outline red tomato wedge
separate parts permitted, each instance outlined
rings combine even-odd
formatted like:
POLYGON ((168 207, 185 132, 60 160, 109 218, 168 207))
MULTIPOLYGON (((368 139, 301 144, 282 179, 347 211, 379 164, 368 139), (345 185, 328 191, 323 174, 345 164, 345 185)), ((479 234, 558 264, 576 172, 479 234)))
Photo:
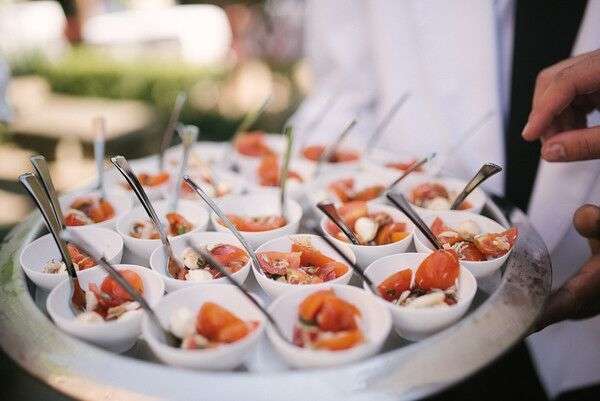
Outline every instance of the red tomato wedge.
MULTIPOLYGON (((101 284, 100 290, 107 295, 118 305, 124 302, 133 301, 133 299, 119 283, 108 275, 101 284)), ((135 290, 141 294, 143 294, 144 287, 142 278, 136 272, 129 270, 121 270, 120 272, 126 280, 135 290)))
POLYGON ((444 186, 440 184, 436 183, 424 183, 419 185, 412 189, 411 193, 411 197, 413 202, 421 202, 424 200, 428 200, 433 199, 437 197, 449 198, 448 192, 444 186))
MULTIPOLYGON (((240 322, 246 324, 235 315, 226 309, 215 303, 211 302, 205 302, 201 307, 196 319, 196 329, 199 334, 205 337, 210 341, 218 341, 221 331, 230 326, 234 326, 233 331, 238 331, 240 322)), ((239 336, 233 333, 229 334, 225 333, 224 338, 230 339, 239 336)))
POLYGON ((459 258, 463 260, 470 261, 483 261, 487 260, 486 256, 471 242, 466 242, 461 245, 459 252, 459 258))
POLYGON ((501 233, 497 233, 485 234, 475 237, 474 244, 484 255, 494 258, 502 256, 510 250, 518 238, 518 228, 513 227, 501 233))
POLYGON ((234 215, 231 214, 227 216, 236 227, 239 231, 254 232, 259 232, 273 230, 285 226, 287 222, 284 217, 280 216, 265 216, 258 218, 252 218, 234 215))
POLYGON ((326 299, 333 298, 335 297, 335 293, 330 289, 324 290, 317 291, 311 294, 302 301, 299 306, 298 313, 299 317, 302 321, 310 323, 314 323, 317 315, 324 303, 326 299))
POLYGON ((305 244, 298 242, 293 242, 291 248, 292 252, 297 252, 301 253, 300 260, 300 264, 303 266, 310 266, 321 267, 327 264, 333 260, 333 259, 325 255, 310 245, 305 244))
POLYGON ((381 296, 385 299, 389 301, 393 301, 399 298, 402 293, 403 292, 411 288, 412 276, 412 269, 407 268, 393 274, 389 276, 381 283, 377 287, 381 296))
POLYGON ((335 351, 349 349, 363 342, 363 337, 362 332, 358 329, 354 329, 356 330, 351 330, 337 333, 333 336, 325 338, 319 338, 314 344, 315 349, 326 349, 331 351, 335 351))
POLYGON ((265 155, 274 153, 272 149, 267 145, 264 133, 261 131, 253 131, 251 132, 247 132, 237 137, 235 141, 234 145, 238 152, 244 155, 252 157, 260 157, 265 155))
POLYGON ((285 275, 288 269, 296 269, 300 268, 301 252, 278 252, 272 251, 270 252, 262 252, 257 255, 261 269, 267 273, 274 275, 285 275))
POLYGON ((303 156, 307 159, 314 161, 318 161, 325 149, 325 146, 321 145, 312 145, 304 148, 302 151, 303 156))
POLYGON ((138 179, 143 186, 154 187, 162 184, 169 180, 169 172, 160 172, 159 173, 153 174, 143 173, 138 175, 138 179))
POLYGON ((338 297, 334 296, 326 298, 316 316, 316 322, 319 328, 325 331, 336 332, 356 329, 357 327, 355 316, 360 316, 360 311, 353 305, 338 297))
POLYGON ((89 256, 74 245, 70 243, 67 243, 67 250, 72 261, 78 266, 80 270, 83 270, 95 266, 97 263, 89 256))
POLYGON ((376 245, 384 245, 396 242, 406 237, 408 234, 406 231, 406 223, 391 223, 387 224, 380 228, 375 239, 376 245))
POLYGON ((166 214, 166 218, 168 222, 169 226, 169 231, 171 235, 175 236, 183 234, 188 232, 193 229, 193 225, 179 213, 171 212, 166 214))
POLYGON ((215 247, 210 251, 212 256, 219 262, 223 265, 229 268, 230 272, 236 272, 241 266, 247 262, 248 256, 244 250, 235 246, 227 244, 223 244, 215 247), (235 270, 230 268, 233 266, 237 267, 235 270))
POLYGON ((446 250, 437 250, 428 256, 419 266, 415 275, 415 283, 417 287, 426 290, 438 289, 445 290, 453 285, 458 277, 460 269, 457 255, 454 251, 446 250))

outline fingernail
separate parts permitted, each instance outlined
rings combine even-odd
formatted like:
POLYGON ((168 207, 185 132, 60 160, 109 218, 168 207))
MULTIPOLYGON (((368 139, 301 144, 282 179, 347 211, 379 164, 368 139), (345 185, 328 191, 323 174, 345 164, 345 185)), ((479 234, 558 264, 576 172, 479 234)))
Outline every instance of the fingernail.
POLYGON ((555 143, 556 144, 552 144, 544 146, 542 150, 542 155, 545 160, 550 161, 564 161, 566 158, 566 153, 563 145, 555 143))
POLYGON ((521 134, 523 137, 527 137, 526 136, 529 126, 529 122, 527 122, 527 123, 524 127, 521 134))

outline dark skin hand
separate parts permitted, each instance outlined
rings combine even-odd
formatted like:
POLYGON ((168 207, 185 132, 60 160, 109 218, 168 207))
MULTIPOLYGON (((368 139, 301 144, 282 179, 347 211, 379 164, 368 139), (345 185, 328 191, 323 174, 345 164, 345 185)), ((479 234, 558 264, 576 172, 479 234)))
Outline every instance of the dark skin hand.
POLYGON ((524 139, 529 141, 542 140, 542 157, 548 162, 562 162, 595 159, 600 158, 600 126, 587 127, 586 117, 590 112, 600 107, 600 50, 565 60, 543 70, 537 77, 531 113, 522 134, 524 139))
POLYGON ((544 310, 536 326, 536 330, 540 330, 547 326, 560 321, 570 319, 582 319, 597 316, 600 312, 600 208, 593 205, 584 205, 577 210, 573 219, 574 226, 579 233, 588 240, 592 255, 576 274, 572 277, 561 287, 552 293, 544 310))

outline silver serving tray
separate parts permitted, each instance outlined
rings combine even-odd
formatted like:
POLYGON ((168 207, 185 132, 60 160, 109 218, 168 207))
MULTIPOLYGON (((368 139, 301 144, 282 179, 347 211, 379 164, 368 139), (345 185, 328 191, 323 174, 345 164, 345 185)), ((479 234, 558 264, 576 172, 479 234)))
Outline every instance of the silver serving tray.
POLYGON ((392 333, 382 353, 367 360, 338 368, 305 370, 289 370, 280 363, 264 342, 244 369, 232 372, 208 372, 187 370, 170 367, 157 362, 142 340, 130 351, 124 355, 113 354, 66 335, 55 326, 33 300, 41 295, 25 277, 19 265, 18 258, 22 247, 37 237, 43 226, 40 215, 36 212, 7 236, 0 251, 0 345, 8 355, 31 374, 61 392, 76 398, 91 400, 149 400, 164 399, 185 401, 194 399, 227 401, 252 400, 410 400, 433 394, 473 374, 494 360, 525 336, 538 315, 550 290, 551 278, 551 265, 548 252, 541 238, 518 209, 512 208, 503 213, 497 205, 502 200, 488 201, 484 213, 505 225, 516 225, 520 232, 520 238, 502 273, 481 282, 473 307, 459 323, 421 342, 409 344, 392 333))

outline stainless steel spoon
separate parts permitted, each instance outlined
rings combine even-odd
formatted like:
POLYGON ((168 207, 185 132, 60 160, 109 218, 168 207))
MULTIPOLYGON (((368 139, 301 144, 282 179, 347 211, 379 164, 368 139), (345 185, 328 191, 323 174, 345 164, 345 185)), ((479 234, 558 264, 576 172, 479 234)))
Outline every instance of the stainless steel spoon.
POLYGON ((322 167, 323 163, 330 161, 332 156, 338 148, 343 142, 349 134, 354 126, 357 124, 357 120, 353 119, 334 140, 329 146, 325 148, 322 154, 318 160, 315 167, 313 175, 315 177, 319 175, 322 167))
POLYGON ((166 271, 174 278, 177 278, 179 272, 184 268, 175 256, 168 237, 163 225, 160 220, 147 195, 137 177, 132 170, 127 161, 123 156, 116 156, 111 158, 111 161, 129 184, 138 198, 142 206, 145 210, 158 232, 166 254, 167 254, 167 267, 166 271))
POLYGON ((176 178, 174 181, 174 187, 171 193, 168 203, 168 210, 175 211, 177 210, 178 202, 180 197, 182 180, 188 165, 189 155, 193 145, 196 141, 198 137, 199 131, 198 127, 191 125, 182 125, 180 124, 177 130, 178 133, 182 142, 183 153, 182 158, 176 178))
POLYGON ((181 341, 168 330, 163 327, 158 317, 142 295, 130 285, 130 284, 116 268, 90 243, 76 230, 68 229, 61 233, 62 239, 72 243, 96 260, 98 263, 135 301, 139 303, 142 309, 147 313, 151 320, 161 332, 164 341, 169 345, 174 347, 178 347, 181 341))
POLYGON ((178 93, 175 102, 174 107, 171 113, 169 121, 164 131, 160 147, 159 154, 159 172, 164 171, 164 155, 166 150, 170 145, 172 141, 174 133, 180 117, 181 112, 185 103, 187 99, 187 94, 182 91, 178 93))
POLYGON ((53 182, 51 178, 47 162, 44 156, 40 155, 36 155, 31 157, 30 156, 30 161, 35 170, 41 184, 46 192, 49 199, 56 218, 60 225, 61 229, 66 228, 63 215, 53 182))
POLYGON ((412 173, 417 170, 422 166, 432 160, 436 156, 435 152, 414 163, 405 170, 402 175, 393 182, 387 187, 387 191, 391 190, 399 183, 412 173))
POLYGON ((317 208, 323 212, 349 239, 354 245, 362 245, 360 241, 354 233, 343 220, 339 215, 335 206, 333 203, 326 201, 322 201, 317 204, 317 208))
POLYGON ((450 210, 456 210, 472 191, 476 189, 480 185, 489 178, 503 170, 502 167, 492 163, 485 163, 479 170, 472 179, 468 182, 464 188, 456 198, 451 205, 450 210))
POLYGON ((197 253, 210 265, 216 269, 227 278, 229 282, 238 288, 245 296, 245 297, 257 307, 274 328, 276 333, 285 341, 290 344, 295 346, 291 340, 287 338, 275 320, 265 307, 260 304, 249 292, 245 287, 234 279, 226 268, 222 265, 208 252, 201 247, 196 247, 189 238, 186 240, 188 248, 189 247, 197 253))
POLYGON ((405 214, 425 236, 433 246, 437 249, 443 249, 443 246, 439 240, 427 225, 415 211, 410 204, 402 194, 398 193, 394 193, 388 192, 386 195, 389 200, 393 204, 405 214))
POLYGON ((45 221, 49 231, 54 239, 63 260, 65 264, 71 285, 71 299, 70 306, 74 314, 82 312, 85 308, 85 294, 81 287, 77 277, 77 273, 65 243, 61 237, 62 227, 60 223, 57 219, 50 200, 45 189, 38 178, 38 177, 31 173, 25 173, 20 176, 19 180, 26 189, 38 207, 45 221))
POLYGON ((366 154, 370 153, 375 147, 379 141, 383 133, 393 119, 397 113, 406 102, 410 98, 411 94, 408 90, 400 96, 384 116, 380 122, 375 129, 373 133, 368 140, 366 144, 365 151, 366 154))
POLYGON ((286 139, 287 144, 283 158, 280 174, 279 173, 280 181, 279 183, 280 187, 280 208, 281 214, 285 219, 286 213, 286 186, 288 179, 289 166, 293 145, 294 138, 293 133, 293 128, 290 126, 286 126, 284 129, 283 135, 286 139))
POLYGON ((216 204, 212 199, 193 179, 186 175, 183 180, 188 183, 192 189, 194 189, 197 193, 219 218, 221 221, 240 242, 250 256, 251 259, 257 270, 263 274, 258 258, 254 250, 235 226, 220 208, 216 204))
POLYGON ((106 121, 104 117, 98 117, 93 120, 93 129, 95 134, 94 143, 94 155, 97 173, 97 183, 96 188, 100 195, 101 199, 106 199, 106 194, 104 182, 104 173, 106 130, 106 121))

